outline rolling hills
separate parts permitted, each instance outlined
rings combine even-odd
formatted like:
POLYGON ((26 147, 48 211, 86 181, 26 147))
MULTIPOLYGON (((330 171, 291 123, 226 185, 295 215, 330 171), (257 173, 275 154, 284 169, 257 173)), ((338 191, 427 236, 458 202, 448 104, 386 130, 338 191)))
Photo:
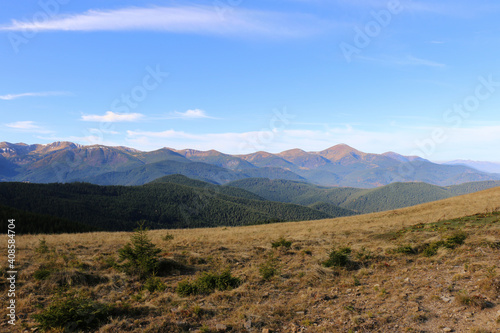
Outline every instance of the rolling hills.
MULTIPOLYGON (((152 228, 190 228, 245 225, 285 221, 310 220, 356 214, 346 209, 330 206, 324 211, 299 205, 270 201, 242 189, 211 184, 177 175, 158 179, 152 183, 140 186, 100 186, 87 183, 51 184, 38 184, 5 182, 0 184, 0 198, 2 215, 9 215, 4 211, 12 209, 28 214, 35 214, 54 217, 54 225, 62 220, 71 222, 68 230, 76 229, 73 224, 87 226, 87 230, 132 230, 137 226, 137 222, 143 220, 152 228)), ((31 232, 40 232, 40 228, 36 228, 31 232)), ((53 228, 54 233, 62 230, 53 228)))
POLYGON ((395 209, 448 198, 459 195, 471 193, 495 187, 500 186, 500 181, 475 182, 445 187, 436 186, 425 183, 396 183, 372 189, 322 187, 302 182, 283 180, 257 179, 253 178, 235 181, 228 184, 228 186, 242 188, 269 200, 304 205, 310 205, 320 203, 327 203, 360 213, 368 213, 395 209))
POLYGON ((443 165, 434 163, 416 156, 405 156, 392 152, 381 154, 365 153, 343 144, 336 145, 322 151, 308 152, 298 149, 289 150, 276 154, 261 152, 244 155, 229 155, 214 150, 200 151, 191 149, 179 150, 164 148, 155 151, 145 152, 125 147, 111 147, 99 145, 83 146, 68 142, 56 142, 46 145, 35 144, 31 145, 2 142, 0 146, 0 181, 26 181, 38 183, 67 182, 88 182, 101 185, 142 185, 167 175, 179 174, 217 184, 223 184, 233 181, 249 178, 264 178, 303 181, 323 186, 335 186, 365 188, 373 188, 397 182, 423 182, 440 186, 447 186, 470 182, 492 180, 500 180, 500 175, 481 171, 462 165, 443 165))
POLYGON ((251 178, 234 181, 224 185, 220 185, 189 178, 183 175, 171 175, 158 178, 148 184, 136 186, 105 186, 86 183, 65 183, 40 184, 11 182, 0 183, 0 214, 7 216, 9 211, 24 215, 26 220, 33 226, 33 230, 24 232, 62 232, 100 230, 132 230, 140 220, 145 221, 150 228, 192 228, 245 225, 302 220, 312 220, 392 210, 500 186, 500 181, 479 182, 443 187, 422 183, 396 183, 373 189, 341 188, 321 187, 307 183, 287 180, 273 180, 261 178, 251 178), (38 217, 40 224, 33 225, 38 217))

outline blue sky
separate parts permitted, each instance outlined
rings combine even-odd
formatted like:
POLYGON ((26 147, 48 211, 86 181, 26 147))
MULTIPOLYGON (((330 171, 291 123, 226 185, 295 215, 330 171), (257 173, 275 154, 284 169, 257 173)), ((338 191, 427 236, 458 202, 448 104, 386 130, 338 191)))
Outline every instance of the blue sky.
POLYGON ((192 1, 123 1, 26 0, 4 4, 0 16, 0 141, 34 143, 47 143, 64 140, 85 144, 121 145, 149 151, 163 147, 219 150, 226 153, 243 154, 260 150, 278 152, 293 148, 317 151, 344 142, 362 151, 377 153, 388 151, 420 156, 437 161, 460 159, 500 161, 500 26, 498 22, 500 3, 491 0, 474 3, 469 1, 337 0, 279 0, 257 1, 235 0, 192 1))

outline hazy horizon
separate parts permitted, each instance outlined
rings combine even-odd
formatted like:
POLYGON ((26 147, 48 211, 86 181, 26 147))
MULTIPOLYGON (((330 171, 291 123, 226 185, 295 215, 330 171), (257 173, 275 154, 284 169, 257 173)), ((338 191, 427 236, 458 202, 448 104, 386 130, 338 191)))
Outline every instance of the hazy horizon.
POLYGON ((217 150, 229 154, 246 154, 258 151, 275 153, 295 148, 317 152, 342 142, 364 152, 381 154, 390 150, 407 157, 415 155, 433 161, 471 160, 497 162, 500 155, 500 120, 498 110, 500 103, 500 74, 498 70, 498 17, 500 4, 490 0, 478 4, 465 1, 324 1, 279 0, 274 2, 254 1, 179 2, 152 0, 140 5, 130 1, 104 3, 94 0, 81 3, 59 0, 43 2, 31 0, 20 3, 9 3, 0 14, 0 44, 2 80, 0 84, 0 141, 34 143, 69 141, 85 145, 98 144, 129 147, 145 151, 168 147, 179 149, 217 150))

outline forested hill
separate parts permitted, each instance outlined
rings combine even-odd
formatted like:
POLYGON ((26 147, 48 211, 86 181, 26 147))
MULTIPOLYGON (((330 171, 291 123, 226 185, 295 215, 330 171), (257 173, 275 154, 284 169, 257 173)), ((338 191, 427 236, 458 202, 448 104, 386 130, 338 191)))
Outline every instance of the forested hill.
POLYGON ((500 181, 492 181, 474 182, 451 186, 442 187, 420 182, 396 183, 372 189, 323 187, 303 182, 284 180, 274 180, 258 178, 240 180, 229 183, 228 186, 241 188, 256 194, 269 200, 306 205, 316 208, 320 207, 319 203, 329 204, 362 213, 368 213, 396 209, 448 198, 459 195, 467 194, 495 187, 500 186, 500 181))
MULTIPOLYGON (((152 228, 185 228, 248 225, 284 221, 314 220, 339 216, 334 214, 331 206, 327 212, 299 205, 269 201, 242 189, 225 187, 197 181, 190 186, 178 184, 173 181, 190 183, 188 178, 172 177, 141 186, 101 186, 84 183, 56 184, 0 183, 0 210, 4 216, 7 209, 11 210, 7 215, 21 216, 18 214, 40 214, 51 217, 59 224, 66 220, 69 228, 75 229, 75 224, 87 228, 114 231, 135 229, 139 220, 145 220, 147 225, 152 228)), ((341 209, 336 213, 343 215, 353 215, 352 211, 341 209)), ((61 228, 55 230, 46 230, 46 232, 60 232, 61 228)))

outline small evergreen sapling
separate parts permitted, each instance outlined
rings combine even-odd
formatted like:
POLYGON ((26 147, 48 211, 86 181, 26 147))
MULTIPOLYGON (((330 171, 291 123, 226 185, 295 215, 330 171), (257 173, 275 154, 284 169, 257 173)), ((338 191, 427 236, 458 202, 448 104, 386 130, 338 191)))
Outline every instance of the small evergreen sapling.
POLYGON ((138 275, 140 279, 145 279, 150 276, 154 275, 157 272, 159 259, 158 254, 162 251, 156 247, 156 245, 152 243, 147 234, 148 229, 144 227, 144 223, 140 223, 139 226, 131 237, 131 242, 127 244, 119 250, 119 256, 121 261, 126 261, 122 266, 127 273, 131 275, 138 275))

